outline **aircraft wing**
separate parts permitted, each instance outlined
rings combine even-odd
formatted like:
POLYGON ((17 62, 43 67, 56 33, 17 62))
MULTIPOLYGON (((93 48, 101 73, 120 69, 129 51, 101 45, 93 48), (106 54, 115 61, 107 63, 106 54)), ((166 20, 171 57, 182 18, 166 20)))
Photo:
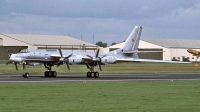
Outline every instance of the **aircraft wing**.
POLYGON ((159 60, 147 59, 135 59, 131 58, 133 59, 117 59, 118 62, 150 62, 163 63, 189 63, 191 62, 187 62, 175 61, 163 60, 159 60))
POLYGON ((51 54, 51 57, 60 58, 61 58, 60 54, 51 54))
POLYGON ((39 62, 43 63, 44 62, 48 62, 50 60, 40 59, 27 59, 23 61, 30 62, 39 62))
POLYGON ((92 58, 88 57, 82 57, 82 61, 83 60, 86 62, 91 62, 92 60, 92 58))
POLYGON ((126 54, 127 53, 153 53, 166 52, 164 51, 124 51, 126 52, 122 52, 126 54))
MULTIPOLYGON (((61 55, 59 54, 52 54, 49 56, 56 58, 61 58, 61 55)), ((68 57, 70 55, 63 55, 63 57, 68 57)))

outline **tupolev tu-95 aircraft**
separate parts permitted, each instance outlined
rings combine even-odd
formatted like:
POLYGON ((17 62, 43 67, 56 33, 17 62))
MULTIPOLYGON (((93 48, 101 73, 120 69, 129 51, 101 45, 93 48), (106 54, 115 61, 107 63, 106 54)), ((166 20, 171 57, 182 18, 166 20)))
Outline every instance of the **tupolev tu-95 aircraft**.
POLYGON ((54 77, 58 76, 56 71, 52 71, 52 66, 56 65, 59 66, 63 64, 65 64, 70 71, 70 69, 69 64, 84 64, 90 70, 85 75, 89 78, 98 78, 99 76, 99 72, 95 72, 94 69, 95 66, 99 66, 99 69, 102 70, 101 65, 112 64, 112 63, 123 62, 153 62, 174 63, 187 63, 189 62, 169 61, 158 60, 144 59, 139 59, 138 54, 139 53, 144 52, 146 51, 138 51, 139 40, 140 40, 142 30, 142 26, 135 26, 135 27, 125 42, 125 43, 123 47, 116 50, 112 51, 107 54, 100 54, 98 48, 96 53, 80 52, 63 51, 60 49, 56 51, 38 50, 34 50, 28 51, 30 50, 24 50, 19 53, 11 54, 9 61, 7 64, 13 63, 15 66, 16 70, 18 70, 18 68, 17 64, 22 64, 23 66, 23 77, 27 78, 29 77, 29 73, 27 73, 27 67, 30 65, 42 65, 42 63, 47 70, 47 71, 44 72, 45 77, 54 77))

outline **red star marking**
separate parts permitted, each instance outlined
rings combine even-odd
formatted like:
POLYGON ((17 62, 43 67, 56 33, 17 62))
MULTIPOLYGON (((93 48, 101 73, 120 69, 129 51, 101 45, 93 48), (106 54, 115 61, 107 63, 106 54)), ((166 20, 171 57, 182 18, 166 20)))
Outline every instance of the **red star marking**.
POLYGON ((132 42, 134 42, 134 39, 132 37, 132 42))

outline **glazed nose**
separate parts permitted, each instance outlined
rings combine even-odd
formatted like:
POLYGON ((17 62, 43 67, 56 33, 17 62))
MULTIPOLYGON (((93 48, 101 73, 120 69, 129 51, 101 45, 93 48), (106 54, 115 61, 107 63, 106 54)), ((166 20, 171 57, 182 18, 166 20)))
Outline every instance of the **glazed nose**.
POLYGON ((10 57, 9 61, 14 62, 21 62, 25 59, 19 57, 15 54, 12 54, 10 57))

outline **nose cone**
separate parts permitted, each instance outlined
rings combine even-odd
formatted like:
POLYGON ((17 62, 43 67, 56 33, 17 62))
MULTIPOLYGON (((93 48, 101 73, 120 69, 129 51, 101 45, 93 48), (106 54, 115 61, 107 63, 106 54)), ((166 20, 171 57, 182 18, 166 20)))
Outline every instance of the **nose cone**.
POLYGON ((192 50, 190 49, 188 49, 187 52, 192 53, 192 50))
POLYGON ((10 57, 9 61, 14 62, 21 62, 25 60, 16 54, 12 54, 10 57))

